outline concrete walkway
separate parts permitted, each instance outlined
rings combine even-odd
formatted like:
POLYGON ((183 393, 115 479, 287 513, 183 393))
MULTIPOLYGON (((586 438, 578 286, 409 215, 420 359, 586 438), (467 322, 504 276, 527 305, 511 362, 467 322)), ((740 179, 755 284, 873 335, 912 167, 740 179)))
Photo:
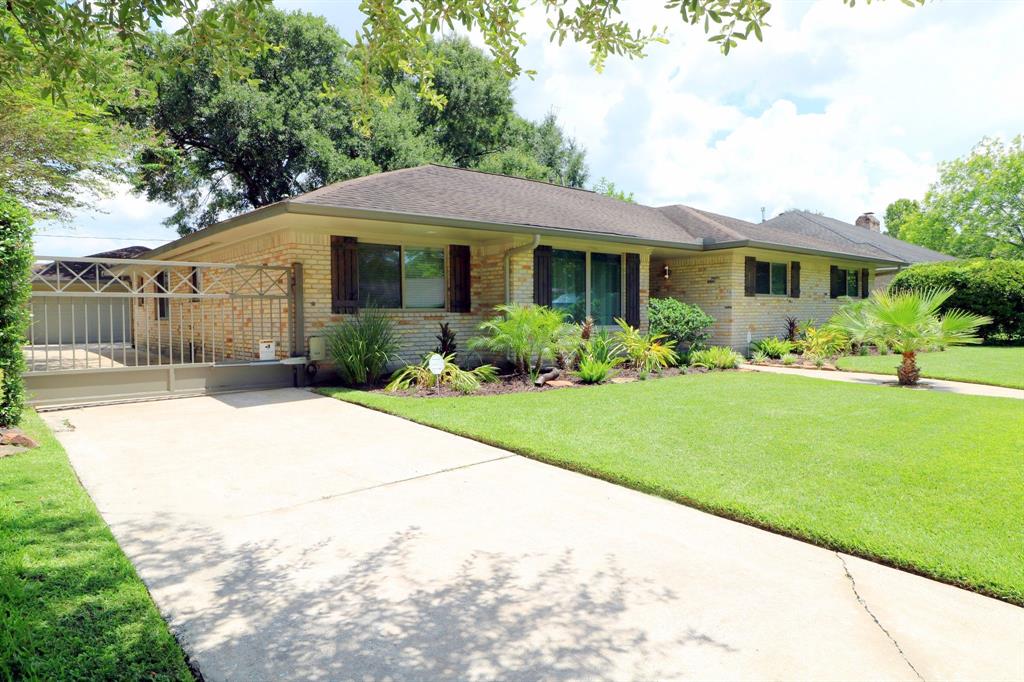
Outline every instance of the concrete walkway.
POLYGON ((206 680, 327 679, 489 679, 1020 680, 1024 675, 1024 609, 932 581, 779 536, 366 409, 297 390, 282 390, 80 409, 46 414, 89 492, 206 680))
MULTIPOLYGON (((790 374, 834 381, 898 387, 896 376, 859 372, 823 370, 742 363, 739 368, 754 371, 783 374, 790 374)), ((903 390, 924 390, 959 394, 1024 399, 1024 390, 980 384, 934 379, 920 379, 918 388, 902 387, 903 390)))

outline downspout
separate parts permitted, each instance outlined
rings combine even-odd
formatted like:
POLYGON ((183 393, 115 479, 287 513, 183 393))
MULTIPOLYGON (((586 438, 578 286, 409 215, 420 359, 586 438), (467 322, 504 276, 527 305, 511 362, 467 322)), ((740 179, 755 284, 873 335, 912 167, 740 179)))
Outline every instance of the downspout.
POLYGON ((540 238, 540 234, 533 234, 532 243, 510 248, 504 252, 504 300, 505 304, 511 303, 510 275, 511 269, 511 257, 516 254, 535 249, 539 244, 540 238))

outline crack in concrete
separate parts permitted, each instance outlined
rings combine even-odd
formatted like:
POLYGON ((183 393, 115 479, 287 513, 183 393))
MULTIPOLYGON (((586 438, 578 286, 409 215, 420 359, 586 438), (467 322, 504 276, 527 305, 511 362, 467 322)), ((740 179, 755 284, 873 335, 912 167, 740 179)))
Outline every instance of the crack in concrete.
POLYGON ((519 455, 511 453, 506 455, 429 472, 411 477, 381 483, 342 492, 305 500, 291 505, 230 517, 231 518, 247 518, 286 511, 300 507, 328 500, 357 494, 369 491, 401 484, 490 463, 518 457, 519 455))
POLYGON ((926 680, 909 659, 894 636, 884 627, 878 618, 872 611, 857 589, 857 585, 848 565, 843 557, 839 552, 835 552, 836 556, 842 564, 845 575, 849 582, 853 593, 857 601, 871 618, 876 625, 886 636, 897 650, 900 656, 921 682, 926 682, 926 680))

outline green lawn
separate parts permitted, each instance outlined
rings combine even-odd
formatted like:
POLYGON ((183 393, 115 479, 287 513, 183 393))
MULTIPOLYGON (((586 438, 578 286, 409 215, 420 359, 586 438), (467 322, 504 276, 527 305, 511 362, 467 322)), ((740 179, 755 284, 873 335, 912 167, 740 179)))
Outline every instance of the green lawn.
MULTIPOLYGON (((918 362, 923 377, 962 381, 1024 389, 1024 347, 953 347, 941 352, 923 353, 918 356, 918 362)), ((838 369, 895 375, 901 357, 895 354, 885 355, 843 357, 838 362, 838 369)))
POLYGON ((873 558, 1024 605, 1024 403, 1018 400, 933 393, 767 374, 729 372, 684 376, 629 384, 492 396, 416 399, 330 388, 325 393, 503 447, 529 456, 833 548, 873 558))
POLYGON ((62 448, 34 413, 28 413, 24 426, 27 432, 41 442, 41 448, 0 460, 0 680, 193 680, 183 654, 161 618, 146 589, 78 481, 62 448))

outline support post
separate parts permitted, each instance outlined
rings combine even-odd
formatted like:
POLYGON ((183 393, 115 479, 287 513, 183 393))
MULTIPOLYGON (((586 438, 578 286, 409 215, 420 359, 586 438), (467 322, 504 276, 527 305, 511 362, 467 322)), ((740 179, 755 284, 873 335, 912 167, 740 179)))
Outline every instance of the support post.
MULTIPOLYGON (((292 357, 306 356, 306 347, 304 323, 304 297, 303 264, 299 262, 292 262, 291 269, 289 300, 291 307, 292 334, 291 353, 292 357)), ((296 385, 305 385, 306 375, 305 371, 296 371, 296 385)))

